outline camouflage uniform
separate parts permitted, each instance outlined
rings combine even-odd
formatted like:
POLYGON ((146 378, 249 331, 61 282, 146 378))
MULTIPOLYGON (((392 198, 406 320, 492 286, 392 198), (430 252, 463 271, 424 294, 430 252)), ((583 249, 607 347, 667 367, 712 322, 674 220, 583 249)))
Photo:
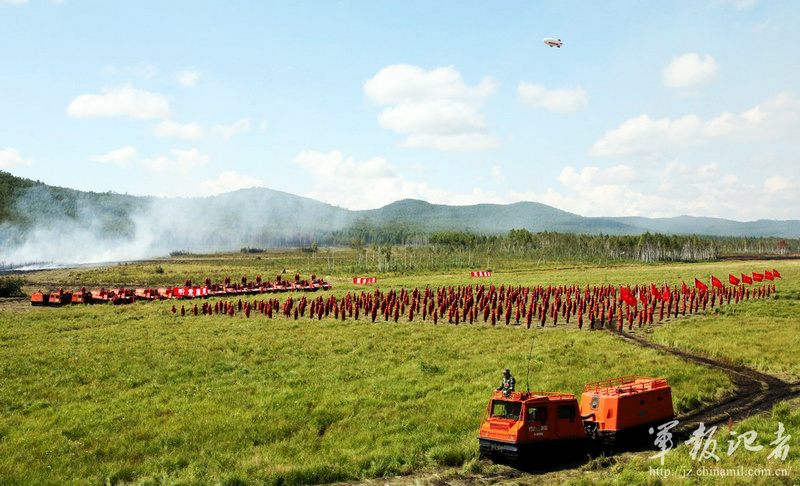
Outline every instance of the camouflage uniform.
POLYGON ((497 388, 498 391, 502 390, 506 394, 510 393, 515 391, 515 385, 516 381, 514 377, 510 374, 509 370, 505 370, 503 380, 501 386, 497 388))

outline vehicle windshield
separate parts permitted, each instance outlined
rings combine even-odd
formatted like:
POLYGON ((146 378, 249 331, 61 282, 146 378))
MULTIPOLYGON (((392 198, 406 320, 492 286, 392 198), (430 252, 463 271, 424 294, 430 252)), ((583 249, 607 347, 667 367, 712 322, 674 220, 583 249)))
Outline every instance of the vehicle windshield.
POLYGON ((501 400, 493 400, 492 406, 491 417, 496 418, 508 419, 516 421, 519 420, 522 408, 522 403, 518 402, 501 400))

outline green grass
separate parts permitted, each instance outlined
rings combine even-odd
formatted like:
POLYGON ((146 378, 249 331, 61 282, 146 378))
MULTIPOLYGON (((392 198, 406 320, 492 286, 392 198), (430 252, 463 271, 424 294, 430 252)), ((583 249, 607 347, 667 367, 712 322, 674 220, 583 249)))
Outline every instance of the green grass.
MULTIPOLYGON (((200 284, 207 276, 219 283, 227 275, 238 281, 244 274, 252 281, 259 274, 266 280, 271 280, 285 268, 289 277, 297 272, 306 277, 313 273, 345 285, 355 276, 379 276, 379 285, 406 286, 442 285, 472 283, 525 285, 542 284, 547 285, 663 282, 678 283, 683 280, 690 284, 695 276, 704 278, 713 273, 724 276, 722 272, 731 267, 731 263, 692 264, 688 263, 654 264, 635 264, 624 262, 600 266, 585 262, 568 263, 531 260, 503 254, 492 255, 490 266, 494 276, 475 280, 469 277, 469 269, 455 268, 433 276, 421 270, 402 272, 356 271, 358 252, 349 249, 335 248, 332 261, 324 250, 313 255, 294 250, 278 250, 257 254, 236 253, 209 255, 192 255, 141 262, 122 263, 108 266, 50 270, 27 275, 28 283, 33 288, 38 282, 59 283, 65 285, 102 285, 153 286, 182 284, 187 277, 200 284)), ((740 271, 751 268, 762 272, 762 267, 746 261, 740 271)), ((485 270, 485 261, 481 261, 474 269, 485 270)), ((398 247, 397 252, 414 252, 398 247)), ((773 265, 784 265, 780 262, 773 265)))
POLYGON ((172 316, 166 303, 137 303, 126 307, 100 306, 34 310, 2 316, 5 323, 0 334, 0 404, 4 410, 0 431, 0 467, 7 481, 29 484, 101 484, 105 481, 164 482, 212 484, 237 479, 247 482, 317 483, 411 473, 426 467, 459 465, 476 457, 476 433, 489 392, 497 384, 502 367, 511 367, 524 387, 528 352, 532 351, 530 388, 580 392, 583 382, 632 373, 670 377, 677 403, 713 400, 731 387, 725 376, 653 352, 632 347, 604 332, 528 331, 512 326, 435 326, 429 323, 360 323, 210 316, 186 319, 172 316))
MULTIPOLYGON (((624 454, 610 461, 610 466, 596 471, 593 467, 607 458, 600 458, 583 467, 583 478, 570 478, 567 482, 571 484, 643 484, 658 485, 689 484, 712 485, 797 485, 800 450, 797 446, 796 435, 800 427, 800 411, 797 401, 780 403, 769 413, 763 416, 753 417, 733 425, 732 431, 738 435, 755 432, 755 440, 750 446, 761 450, 747 450, 742 443, 729 454, 729 445, 736 440, 726 424, 719 426, 707 442, 703 442, 692 458, 694 443, 676 442, 673 449, 666 453, 663 467, 659 458, 652 458, 658 451, 634 454, 624 454), (780 422, 784 427, 783 435, 790 435, 786 457, 769 457, 779 444, 771 444, 776 438, 780 422), (718 458, 702 454, 707 443, 707 450, 718 458)), ((520 484, 536 484, 524 482, 520 484)))
POLYGON ((800 345, 800 269, 797 263, 793 261, 776 263, 787 270, 781 272, 783 278, 775 280, 776 294, 767 300, 755 300, 719 307, 705 316, 679 320, 658 328, 652 335, 652 339, 656 342, 680 348, 734 364, 747 366, 766 373, 782 375, 793 381, 800 379, 800 361, 796 358, 800 345))
MULTIPOLYGON (((724 396, 733 386, 726 375, 617 340, 611 333, 578 331, 573 324, 554 330, 527 330, 514 326, 434 325, 430 322, 379 323, 299 320, 210 316, 179 318, 169 312, 173 302, 141 302, 127 306, 86 306, 0 310, 0 484, 305 484, 376 478, 443 468, 475 473, 493 468, 477 458, 476 434, 490 390, 497 386, 503 367, 513 368, 519 388, 580 392, 584 383, 631 373, 669 378, 677 411, 684 412, 724 396), (530 379, 525 379, 530 354, 530 379)), ((654 340, 767 371, 797 376, 798 266, 793 262, 724 262, 707 264, 590 266, 585 264, 550 266, 498 260, 493 277, 473 280, 461 269, 448 276, 380 274, 378 286, 353 286, 345 269, 346 256, 337 257, 337 271, 327 272, 298 251, 267 254, 216 256, 43 272, 26 276, 28 290, 47 282, 71 284, 170 285, 211 276, 216 282, 227 276, 272 279, 282 268, 308 276, 312 271, 334 283, 334 295, 363 290, 473 284, 540 285, 668 282, 672 284, 725 273, 780 268, 782 275, 775 298, 724 307, 711 315, 677 319, 652 331, 654 340)), ((650 453, 629 454, 610 467, 583 471, 567 481, 658 483, 648 472, 650 453)), ((780 405, 774 417, 756 417, 738 427, 755 427, 768 443, 781 419, 791 435, 800 436, 797 406, 780 405)), ((766 456, 739 451, 734 457, 767 468, 766 456)), ((668 456, 674 469, 685 465, 689 453, 679 447, 668 456)), ((787 460, 796 470, 800 465, 794 449, 787 460)))

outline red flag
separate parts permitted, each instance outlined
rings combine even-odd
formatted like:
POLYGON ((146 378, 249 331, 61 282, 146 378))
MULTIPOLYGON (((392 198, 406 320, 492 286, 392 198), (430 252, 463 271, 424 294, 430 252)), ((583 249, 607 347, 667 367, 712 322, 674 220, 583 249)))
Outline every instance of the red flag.
POLYGON ((621 300, 625 301, 628 305, 633 306, 637 306, 637 300, 635 296, 626 288, 620 285, 620 296, 621 300))
POLYGON ((778 278, 782 278, 780 274, 777 270, 773 269, 773 273, 774 277, 778 278))
POLYGON ((685 282, 682 281, 682 284, 681 289, 683 294, 687 294, 688 293, 688 289, 685 283, 685 282))
POLYGON ((713 286, 718 288, 722 288, 724 287, 721 281, 716 277, 712 275, 711 280, 713 286))
POLYGON ((661 300, 662 296, 655 284, 651 283, 651 294, 655 300, 656 299, 661 300))
POLYGON ((774 274, 769 271, 765 271, 764 276, 765 279, 768 280, 774 280, 774 274))
POLYGON ((741 278, 742 282, 748 284, 748 285, 753 283, 753 282, 752 278, 748 275, 744 274, 741 275, 742 279, 741 278))
POLYGON ((702 291, 706 291, 708 287, 707 286, 707 285, 695 278, 695 287, 702 291))
POLYGON ((670 289, 669 286, 665 286, 664 290, 662 294, 662 301, 669 301, 671 297, 670 289))
POLYGON ((730 284, 735 286, 739 285, 740 281, 739 279, 731 274, 729 274, 729 282, 730 284))
POLYGON ((763 281, 764 275, 759 273, 753 272, 752 275, 752 277, 755 282, 759 282, 763 281))

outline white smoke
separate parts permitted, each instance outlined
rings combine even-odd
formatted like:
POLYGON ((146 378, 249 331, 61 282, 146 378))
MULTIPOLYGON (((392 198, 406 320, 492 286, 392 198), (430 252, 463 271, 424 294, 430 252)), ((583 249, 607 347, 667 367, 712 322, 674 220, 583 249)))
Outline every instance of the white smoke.
POLYGON ((245 247, 264 248, 289 244, 309 245, 321 235, 345 227, 353 220, 349 211, 307 199, 263 188, 246 189, 204 198, 136 198, 128 196, 78 193, 76 198, 56 198, 47 188, 33 187, 17 198, 16 212, 32 217, 33 225, 25 228, 7 223, 0 224, 0 239, 3 249, 0 255, 0 268, 39 268, 70 265, 130 261, 167 256, 174 251, 201 253, 238 250, 245 247))

